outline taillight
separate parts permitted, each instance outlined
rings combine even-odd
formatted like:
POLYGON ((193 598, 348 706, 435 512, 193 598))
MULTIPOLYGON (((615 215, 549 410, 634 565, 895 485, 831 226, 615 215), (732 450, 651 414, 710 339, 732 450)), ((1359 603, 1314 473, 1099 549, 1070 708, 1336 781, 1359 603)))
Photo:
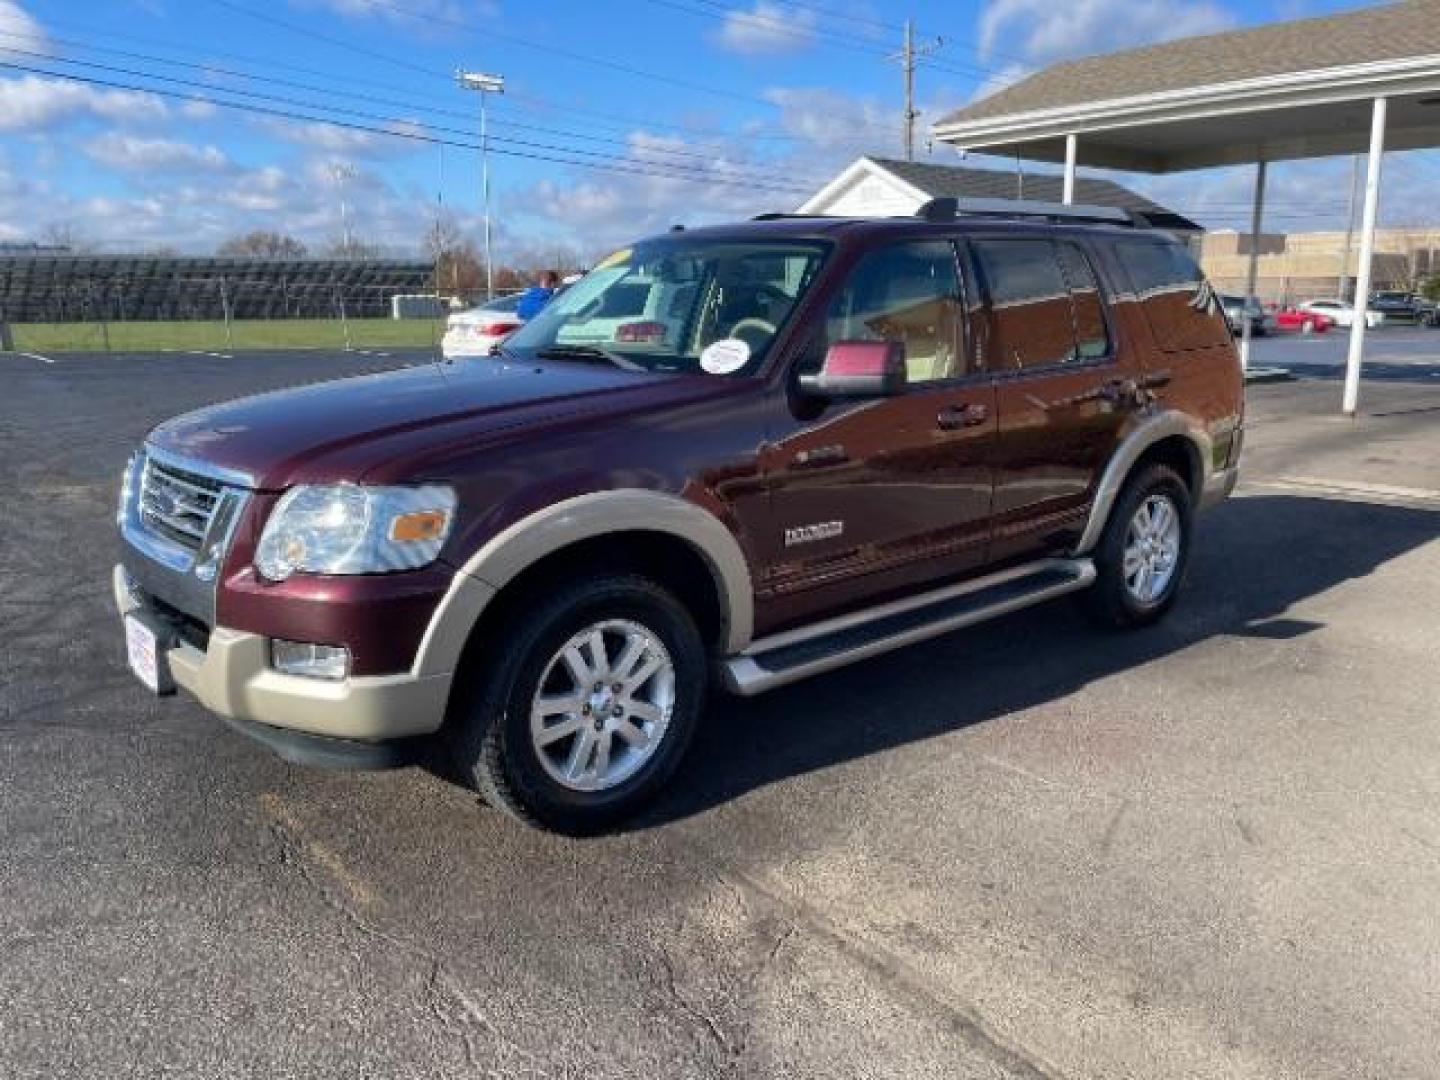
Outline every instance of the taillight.
POLYGON ((655 344, 663 343, 666 335, 667 328, 665 324, 653 321, 641 321, 619 325, 615 333, 615 341, 622 343, 632 343, 655 344))
POLYGON ((487 324, 480 323, 473 326, 472 335, 479 337, 494 337, 507 335, 520 328, 521 323, 512 322, 499 322, 487 324))

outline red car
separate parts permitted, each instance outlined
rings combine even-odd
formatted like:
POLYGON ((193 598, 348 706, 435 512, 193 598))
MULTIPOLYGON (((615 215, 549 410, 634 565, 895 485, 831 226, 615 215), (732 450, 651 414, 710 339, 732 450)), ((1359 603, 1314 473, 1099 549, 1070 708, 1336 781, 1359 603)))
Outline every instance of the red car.
POLYGON ((1327 316, 1316 312, 1288 307, 1277 310, 1274 315, 1275 323, 1278 330, 1304 333, 1325 332, 1335 325, 1333 320, 1327 316))

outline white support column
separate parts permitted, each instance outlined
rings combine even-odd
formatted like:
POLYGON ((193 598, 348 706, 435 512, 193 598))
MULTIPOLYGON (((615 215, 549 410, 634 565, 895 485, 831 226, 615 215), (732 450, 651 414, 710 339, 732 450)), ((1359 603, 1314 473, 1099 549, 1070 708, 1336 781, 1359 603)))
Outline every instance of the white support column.
POLYGON ((1249 367, 1252 327, 1248 309, 1248 300, 1256 295, 1259 251, 1268 163, 1261 159, 1257 164, 1251 225, 1251 248, 1248 264, 1246 289, 1243 301, 1242 332, 1240 354, 1242 372, 1248 371, 1249 367))
POLYGON ((1066 134, 1062 202, 1066 205, 1072 205, 1074 201, 1074 191, 1077 161, 1078 139, 1074 133, 1066 134))
POLYGON ((1371 137, 1367 162, 1366 185, 1362 218, 1360 251, 1356 279, 1354 305, 1354 320, 1351 327, 1342 408, 1345 415, 1352 418, 1356 415, 1368 309, 1368 298, 1371 286, 1371 271, 1387 113, 1387 98, 1377 97, 1373 104, 1371 137))

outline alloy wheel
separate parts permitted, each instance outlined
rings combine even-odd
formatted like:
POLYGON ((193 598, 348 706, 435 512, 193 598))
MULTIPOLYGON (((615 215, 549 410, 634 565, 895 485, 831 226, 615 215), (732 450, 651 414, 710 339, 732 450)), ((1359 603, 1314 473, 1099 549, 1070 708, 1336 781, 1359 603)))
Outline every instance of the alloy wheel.
POLYGON ((531 740, 538 760, 549 777, 569 789, 586 792, 606 791, 628 781, 654 756, 670 723, 676 700, 676 673, 672 658, 657 634, 632 620, 612 619, 592 624, 570 637, 547 662, 530 709, 531 740))
POLYGON ((1136 510, 1127 528, 1122 567, 1125 586, 1132 599, 1143 605, 1153 604, 1163 597, 1170 584, 1178 566, 1182 539, 1180 516, 1176 505, 1167 495, 1156 493, 1148 496, 1136 510))

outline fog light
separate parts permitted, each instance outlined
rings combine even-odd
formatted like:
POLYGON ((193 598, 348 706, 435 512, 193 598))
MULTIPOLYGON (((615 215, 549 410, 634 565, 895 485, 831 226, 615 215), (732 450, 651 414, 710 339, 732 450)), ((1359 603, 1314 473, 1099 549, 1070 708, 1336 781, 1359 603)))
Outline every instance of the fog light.
POLYGON ((274 639, 271 644, 271 661, 273 669, 288 674, 330 680, 343 680, 348 674, 350 656, 347 648, 274 639))

